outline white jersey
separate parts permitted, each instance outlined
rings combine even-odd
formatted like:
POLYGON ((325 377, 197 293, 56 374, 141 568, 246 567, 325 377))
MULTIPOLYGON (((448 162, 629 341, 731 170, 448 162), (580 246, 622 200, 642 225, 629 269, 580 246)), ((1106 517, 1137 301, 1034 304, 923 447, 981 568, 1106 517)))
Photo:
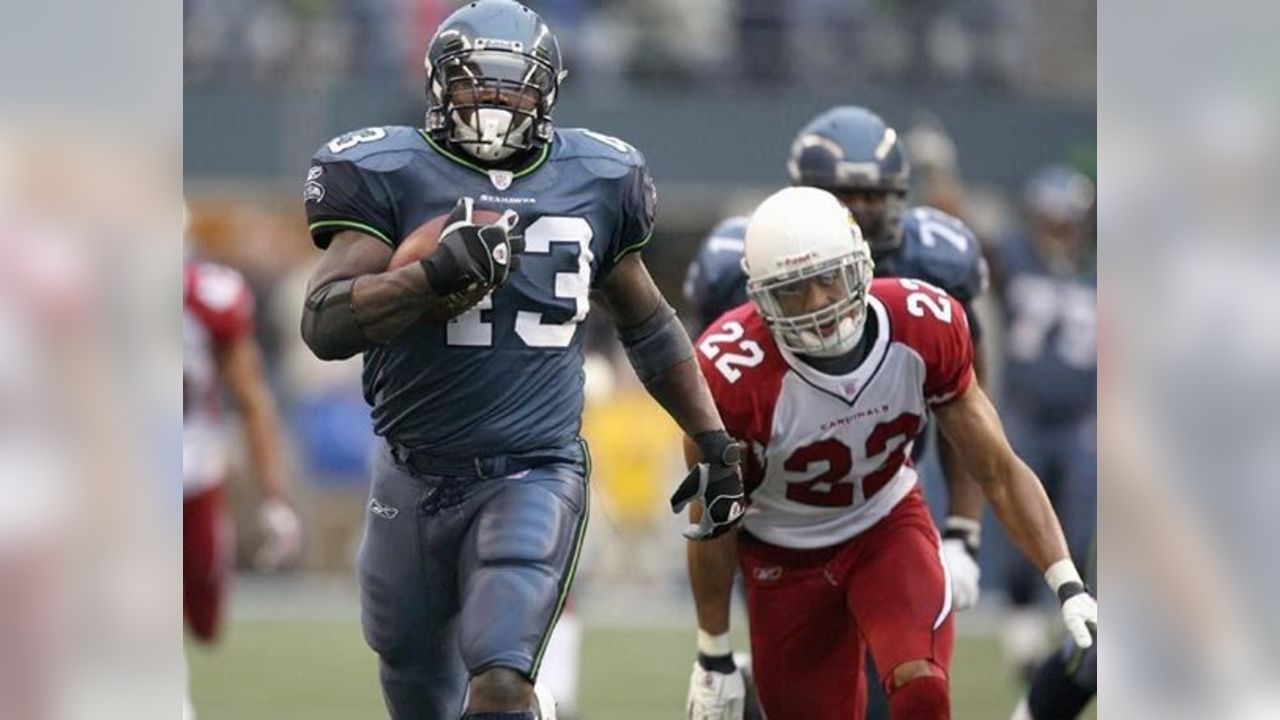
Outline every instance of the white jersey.
POLYGON ((184 269, 183 352, 183 494, 190 495, 219 484, 227 472, 229 451, 224 429, 220 398, 221 389, 218 355, 225 347, 252 333, 252 297, 242 276, 232 269, 207 263, 189 263, 184 269))
POLYGON ((854 537, 885 517, 917 484, 917 474, 910 461, 911 445, 924 427, 929 408, 962 394, 972 380, 972 348, 964 308, 942 291, 918 280, 878 279, 871 284, 867 306, 875 318, 875 334, 868 356, 847 375, 833 376, 819 372, 777 344, 752 304, 741 305, 712 324, 697 343, 697 355, 729 434, 750 444, 744 475, 750 503, 742 525, 760 540, 783 547, 805 549, 832 546, 854 537))

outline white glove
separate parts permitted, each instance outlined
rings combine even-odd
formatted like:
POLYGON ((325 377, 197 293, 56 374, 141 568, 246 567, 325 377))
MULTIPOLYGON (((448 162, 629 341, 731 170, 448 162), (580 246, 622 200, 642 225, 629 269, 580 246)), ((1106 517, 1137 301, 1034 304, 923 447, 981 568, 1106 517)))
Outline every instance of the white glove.
POLYGON ((976 606, 979 598, 980 569, 976 559, 980 537, 980 524, 976 521, 968 518, 954 516, 946 518, 942 543, 942 555, 950 576, 954 611, 963 611, 976 606))
POLYGON ((1090 647, 1094 644, 1094 637, 1097 631, 1097 602, 1081 584, 1075 594, 1069 596, 1062 603, 1062 612, 1065 625, 1079 647, 1083 649, 1090 647))
POLYGON ((1097 603, 1085 586, 1072 562, 1067 558, 1053 564, 1045 573, 1046 580, 1054 591, 1060 601, 1064 623, 1072 636, 1077 646, 1083 649, 1093 646, 1096 637, 1098 620, 1097 603))
POLYGON ((740 670, 736 668, 729 674, 705 670, 699 663, 695 662, 691 679, 686 708, 686 717, 690 720, 743 720, 746 690, 744 681, 740 670))
POLYGON ((259 569, 269 571, 276 570, 297 560, 301 553, 302 545, 302 529, 300 520, 294 510, 286 503, 281 500, 272 498, 264 501, 259 508, 258 521, 262 539, 261 546, 255 555, 254 562, 259 569))

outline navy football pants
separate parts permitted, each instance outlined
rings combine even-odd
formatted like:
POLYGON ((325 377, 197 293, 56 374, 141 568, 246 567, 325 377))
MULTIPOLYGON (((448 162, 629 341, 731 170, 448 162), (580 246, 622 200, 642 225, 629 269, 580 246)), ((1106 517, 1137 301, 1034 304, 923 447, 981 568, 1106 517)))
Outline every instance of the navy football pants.
POLYGON ((555 463, 503 477, 485 479, 413 475, 397 464, 384 444, 376 455, 365 531, 357 562, 365 639, 378 655, 384 698, 392 719, 456 720, 462 713, 468 677, 495 666, 512 669, 534 680, 549 636, 567 596, 586 528, 588 496, 584 463, 555 463))

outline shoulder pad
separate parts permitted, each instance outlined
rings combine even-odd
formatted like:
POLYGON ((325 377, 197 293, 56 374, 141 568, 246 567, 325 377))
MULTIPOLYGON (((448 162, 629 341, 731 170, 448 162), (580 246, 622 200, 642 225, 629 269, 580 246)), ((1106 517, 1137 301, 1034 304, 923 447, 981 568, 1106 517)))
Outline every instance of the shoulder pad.
POLYGON ((375 170, 395 169, 407 162, 414 152, 427 148, 424 140, 416 129, 402 126, 386 126, 365 128, 340 135, 321 145, 314 155, 314 160, 319 163, 350 162, 375 170))
POLYGON ((583 128, 566 128, 556 130, 556 143, 560 146, 554 150, 553 160, 580 160, 594 174, 604 177, 619 177, 626 174, 633 168, 643 168, 646 164, 643 154, 637 149, 621 139, 583 128))
POLYGON ((891 341, 908 347, 919 356, 925 367, 923 389, 929 404, 938 404, 961 394, 968 385, 972 376, 973 351, 966 313, 962 305, 939 288, 921 280, 904 278, 879 278, 872 281, 870 294, 882 304, 889 319, 891 341))
POLYGON ((746 304, 730 311, 711 324, 695 343, 695 352, 702 372, 729 433, 737 438, 767 444, 771 433, 773 411, 787 366, 777 348, 767 327, 752 304, 746 304))

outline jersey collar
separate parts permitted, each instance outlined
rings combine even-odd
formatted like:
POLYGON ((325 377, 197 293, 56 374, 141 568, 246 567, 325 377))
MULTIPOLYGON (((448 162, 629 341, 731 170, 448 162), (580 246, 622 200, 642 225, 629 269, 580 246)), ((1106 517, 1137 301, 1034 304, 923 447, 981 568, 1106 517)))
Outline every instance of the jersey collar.
MULTIPOLYGON (((489 176, 489 169, 484 168, 448 150, 439 144, 422 128, 417 128, 418 133, 429 146, 439 154, 450 160, 485 176, 489 176)), ((551 141, 543 145, 541 150, 530 164, 521 169, 512 171, 511 179, 518 179, 535 171, 543 165, 549 156, 551 148, 551 141)))
POLYGON ((790 368, 808 384, 849 404, 853 404, 879 368, 887 354, 891 333, 887 311, 875 296, 867 293, 867 307, 877 318, 877 333, 871 348, 861 363, 849 373, 842 375, 828 375, 817 370, 779 343, 775 345, 790 368))

